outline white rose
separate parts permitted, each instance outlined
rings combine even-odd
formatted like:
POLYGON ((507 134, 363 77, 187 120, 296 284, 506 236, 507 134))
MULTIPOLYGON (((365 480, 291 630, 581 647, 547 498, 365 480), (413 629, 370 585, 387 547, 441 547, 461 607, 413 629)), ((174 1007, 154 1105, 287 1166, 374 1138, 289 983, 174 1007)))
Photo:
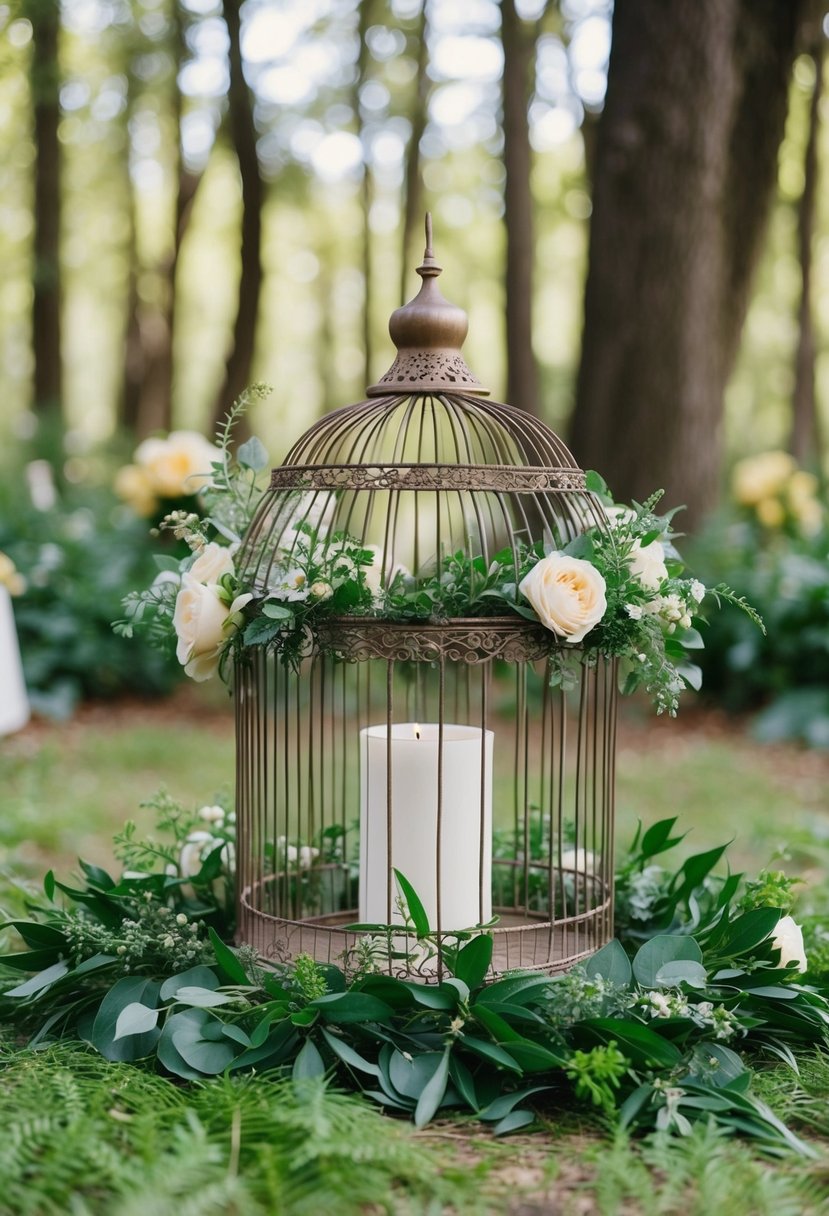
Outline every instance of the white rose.
POLYGON ((215 542, 211 542, 206 545, 190 568, 188 573, 196 582, 217 584, 224 575, 235 573, 233 559, 228 547, 215 542))
POLYGON ((172 431, 166 439, 151 438, 142 442, 135 451, 134 461, 145 470, 149 476, 153 491, 160 496, 175 498, 196 493, 211 481, 212 464, 220 459, 220 451, 197 431, 172 431))
POLYGON ((231 610, 219 597, 215 586, 203 584, 194 580, 189 574, 185 574, 176 601, 173 622, 178 639, 176 654, 179 662, 184 666, 186 673, 198 682, 202 682, 214 675, 218 667, 219 656, 226 638, 225 625, 231 615, 231 610))
POLYGON ((201 869, 204 860, 218 843, 209 831, 198 830, 190 833, 182 847, 179 858, 179 873, 182 878, 189 878, 195 876, 201 869))
POLYGON ((205 806, 200 809, 198 813, 199 818, 206 822, 215 823, 222 823, 225 817, 225 813, 223 808, 217 805, 205 806))
POLYGON ((575 870, 584 871, 589 869, 592 870, 595 863, 595 856, 591 851, 580 848, 566 850, 562 853, 561 862, 561 868, 567 870, 575 870))
POLYGON ((772 946, 780 952, 780 966, 785 967, 792 962, 797 963, 797 972, 805 972, 808 968, 808 961, 805 953, 802 929, 795 921, 792 916, 788 915, 781 918, 776 927, 772 939, 772 946))
POLYGON ((298 860, 300 869, 306 869, 310 868, 316 858, 319 854, 319 850, 310 846, 300 846, 298 860))
POLYGON ((578 643, 603 617, 607 607, 605 580, 592 563, 555 552, 538 561, 519 585, 519 590, 530 603, 543 624, 559 636, 572 643, 578 643))
POLYGON ((638 580, 643 587, 652 590, 657 590, 662 581, 668 577, 663 546, 659 541, 654 541, 642 548, 640 540, 635 540, 627 559, 631 572, 638 580))
POLYGON ((623 526, 633 522, 636 518, 636 512, 631 508, 620 505, 606 505, 602 504, 605 515, 611 525, 618 526, 623 526))
POLYGON ((322 581, 318 581, 311 585, 309 593, 312 598, 323 602, 333 596, 333 589, 329 583, 322 581))

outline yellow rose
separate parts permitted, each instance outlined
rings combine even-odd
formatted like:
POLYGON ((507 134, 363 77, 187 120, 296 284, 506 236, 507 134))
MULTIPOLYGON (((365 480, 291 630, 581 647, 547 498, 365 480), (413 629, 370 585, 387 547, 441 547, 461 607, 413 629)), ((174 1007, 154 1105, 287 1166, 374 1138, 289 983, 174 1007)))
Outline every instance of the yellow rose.
POLYGON ((758 520, 765 527, 772 529, 781 527, 785 520, 785 512, 781 502, 777 498, 767 497, 757 502, 755 509, 758 520))
POLYGON ((198 432, 186 431, 172 431, 166 439, 151 438, 142 442, 135 451, 135 461, 147 474, 154 492, 162 497, 173 498, 195 494, 210 482, 212 464, 220 458, 219 450, 198 432))
POLYGON ((191 578, 197 582, 217 584, 226 572, 234 575, 234 565, 231 553, 228 547, 211 541, 202 550, 188 572, 191 578))
POLYGON ((554 552, 538 562, 520 583, 519 590, 530 603, 543 624, 559 636, 572 643, 579 642, 602 618, 606 610, 606 586, 604 578, 589 562, 554 552))
POLYGON ((813 501, 816 497, 819 486, 817 477, 808 471, 798 470, 791 477, 787 486, 787 496, 790 504, 794 507, 795 505, 813 501))
POLYGON ((13 561, 4 553, 0 551, 0 586, 5 587, 11 596, 18 596, 26 590, 26 581, 16 568, 13 561))
POLYGON ((793 457, 782 451, 771 451, 738 461, 734 467, 732 475, 732 490, 735 500, 740 504, 746 506, 755 506, 763 500, 778 494, 796 471, 797 465, 793 457))
POLYGON ((152 516, 158 508, 158 501, 153 489, 153 484, 147 470, 135 464, 128 464, 119 469, 115 476, 114 485, 115 493, 138 515, 144 517, 152 516))
POLYGON ((186 673, 199 683, 213 676, 217 671, 220 654, 226 638, 225 625, 230 615, 230 608, 219 597, 216 588, 196 581, 188 573, 182 576, 182 585, 176 599, 173 622, 178 639, 176 654, 186 673))

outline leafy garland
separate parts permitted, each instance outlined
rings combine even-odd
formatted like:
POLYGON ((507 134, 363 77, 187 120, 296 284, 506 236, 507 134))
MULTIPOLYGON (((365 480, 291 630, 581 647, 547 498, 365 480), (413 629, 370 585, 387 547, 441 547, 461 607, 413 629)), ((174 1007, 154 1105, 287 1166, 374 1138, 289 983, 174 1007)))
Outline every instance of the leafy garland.
POLYGON ((259 439, 251 438, 231 455, 231 429, 252 398, 268 391, 256 385, 238 401, 217 437, 220 455, 203 496, 206 516, 176 510, 159 525, 189 546, 190 554, 181 560, 159 556, 159 574, 150 589, 130 594, 124 601, 125 617, 113 625, 123 637, 143 631, 152 643, 165 647, 178 637, 178 656, 191 676, 199 680, 224 670, 228 657, 250 646, 273 645, 284 663, 296 668, 306 656, 322 649, 319 628, 327 619, 354 616, 398 621, 444 622, 453 618, 516 614, 549 627, 552 682, 568 690, 576 686, 580 668, 600 655, 619 660, 620 686, 626 694, 644 687, 659 713, 675 714, 684 687, 700 688, 701 671, 691 659, 704 643, 696 625, 703 623, 702 600, 734 602, 764 631, 763 623, 753 608, 723 584, 709 589, 685 573, 672 528, 673 511, 656 514, 662 491, 631 507, 618 507, 600 475, 588 472, 587 485, 606 514, 606 527, 594 526, 559 550, 543 542, 506 548, 489 559, 461 551, 437 556, 432 571, 384 570, 382 551, 344 532, 329 533, 312 494, 297 492, 284 505, 289 546, 278 553, 265 588, 248 586, 237 574, 232 558, 262 496, 257 477, 268 466, 268 456, 259 439), (562 562, 588 571, 602 585, 602 604, 587 621, 593 626, 578 634, 534 603, 524 581, 536 567, 562 562), (208 630, 198 621, 207 615, 213 623, 208 630))
MULTIPOLYGON (((377 938, 368 938, 339 966, 318 964, 308 956, 266 970, 249 947, 233 951, 222 938, 229 930, 227 885, 232 883, 233 816, 222 807, 207 807, 192 816, 164 797, 153 803, 172 844, 137 841, 130 826, 115 841, 120 856, 146 868, 113 876, 82 862, 83 884, 69 887, 47 874, 44 902, 29 904, 32 918, 7 921, 29 949, 0 958, 0 1020, 31 1033, 30 1046, 61 1038, 84 1040, 109 1060, 144 1062, 185 1081, 255 1069, 295 1080, 326 1075, 422 1127, 440 1112, 457 1111, 474 1116, 501 1134, 532 1125, 547 1099, 566 1096, 625 1126, 685 1134, 700 1119, 754 1138, 769 1151, 812 1152, 750 1092, 752 1060, 773 1054, 796 1068, 796 1050, 829 1043, 829 973, 814 963, 807 973, 791 916, 792 880, 773 873, 745 883, 739 875, 713 876, 725 846, 690 857, 672 874, 654 861, 681 841, 670 818, 638 834, 617 874, 619 928, 622 936, 564 976, 512 972, 488 983, 493 941, 487 933, 460 934, 455 948, 443 952, 449 973, 440 983, 424 984, 385 975, 377 938)), ((430 945, 430 929, 415 891, 400 881, 416 945, 430 945)), ((306 862, 299 848, 289 857, 299 873, 306 862)))

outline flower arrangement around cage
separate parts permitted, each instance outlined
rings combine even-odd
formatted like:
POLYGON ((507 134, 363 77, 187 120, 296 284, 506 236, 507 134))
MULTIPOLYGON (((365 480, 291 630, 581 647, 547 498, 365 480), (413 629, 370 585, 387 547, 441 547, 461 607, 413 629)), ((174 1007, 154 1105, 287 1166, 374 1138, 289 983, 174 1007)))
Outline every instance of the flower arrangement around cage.
MULTIPOLYGON (((622 1126, 687 1134, 695 1121, 712 1119, 726 1131, 751 1136, 770 1152, 811 1152, 751 1091, 752 1066, 765 1057, 777 1057, 797 1068, 795 1051, 829 1045, 829 974, 804 951, 802 931, 792 917, 793 880, 776 871, 753 880, 714 874, 726 846, 690 856, 674 871, 658 861, 683 840, 671 818, 638 832, 617 873, 620 938, 562 976, 520 972, 489 979, 493 939, 485 932, 458 934, 441 983, 425 985, 388 975, 381 941, 368 938, 334 964, 321 964, 306 956, 264 969, 251 948, 230 949, 229 889, 233 883, 235 820, 224 803, 189 812, 163 794, 153 800, 160 832, 142 841, 129 824, 114 844, 124 867, 119 877, 82 862, 82 885, 70 886, 46 875, 44 901, 29 900, 30 917, 6 922, 28 949, 0 957, 0 1018, 27 1033, 33 1047, 58 1038, 84 1040, 109 1060, 152 1063, 164 1073, 185 1082, 254 1070, 296 1080, 327 1076, 422 1127, 438 1114, 471 1114, 500 1134, 530 1126, 550 1102, 573 1101, 622 1126)), ((315 851, 327 845, 274 842, 301 880, 315 851)), ((430 938, 416 893, 401 885, 417 946, 430 938)), ((809 925, 809 940, 817 942, 821 926, 809 925)))
POLYGON ((222 672, 230 653, 255 645, 273 645, 284 662, 295 666, 322 645, 317 628, 331 618, 358 616, 401 621, 445 621, 452 618, 519 615, 549 630, 554 682, 567 689, 575 684, 580 665, 600 656, 618 659, 623 692, 645 688, 659 712, 675 714, 682 689, 700 686, 700 671, 692 656, 704 643, 696 626, 703 621, 703 601, 737 603, 762 630, 759 615, 723 583, 709 589, 685 572, 672 527, 673 512, 657 513, 661 492, 632 507, 617 506, 599 475, 588 473, 587 482, 605 519, 559 549, 551 543, 516 544, 489 558, 460 551, 434 556, 431 565, 414 573, 401 564, 385 570, 382 551, 343 532, 331 532, 313 494, 296 491, 291 508, 290 545, 271 569, 265 586, 246 586, 235 568, 234 557, 261 494, 256 478, 269 461, 261 443, 253 437, 230 456, 231 427, 248 402, 242 398, 221 432, 210 482, 201 489, 208 515, 180 510, 170 513, 159 526, 187 544, 190 553, 181 560, 159 556, 159 574, 150 588, 124 599, 125 616, 114 628, 127 637, 140 630, 162 647, 175 639, 177 656, 189 676, 200 681, 222 672))

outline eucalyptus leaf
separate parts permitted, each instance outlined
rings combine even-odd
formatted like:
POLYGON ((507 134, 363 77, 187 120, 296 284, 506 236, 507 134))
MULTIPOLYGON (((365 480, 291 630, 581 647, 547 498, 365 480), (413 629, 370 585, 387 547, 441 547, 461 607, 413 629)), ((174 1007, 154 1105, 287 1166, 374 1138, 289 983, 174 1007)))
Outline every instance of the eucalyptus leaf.
POLYGON ((614 938, 590 957, 584 965, 585 973, 592 978, 599 977, 625 988, 630 985, 632 978, 632 969, 630 961, 624 949, 618 939, 614 938))
POLYGON ((449 1076, 450 1047, 447 1046, 431 1076, 422 1091, 416 1105, 414 1117, 415 1126, 420 1128, 429 1123, 442 1103, 447 1087, 449 1076))
POLYGON ((658 935, 644 943, 635 956, 632 964, 633 974, 639 984, 647 988, 658 987, 657 974, 666 964, 681 961, 691 961, 702 964, 702 952, 699 945, 693 938, 683 935, 658 935))
POLYGON ((292 1078, 295 1083, 323 1077, 325 1073, 325 1064, 319 1051, 311 1040, 307 1039, 295 1060, 292 1072, 292 1078))
POLYGON ((117 1017, 113 1042, 128 1036, 146 1033, 155 1029, 159 1018, 160 1010, 148 1007, 135 1001, 123 1008, 117 1017))

